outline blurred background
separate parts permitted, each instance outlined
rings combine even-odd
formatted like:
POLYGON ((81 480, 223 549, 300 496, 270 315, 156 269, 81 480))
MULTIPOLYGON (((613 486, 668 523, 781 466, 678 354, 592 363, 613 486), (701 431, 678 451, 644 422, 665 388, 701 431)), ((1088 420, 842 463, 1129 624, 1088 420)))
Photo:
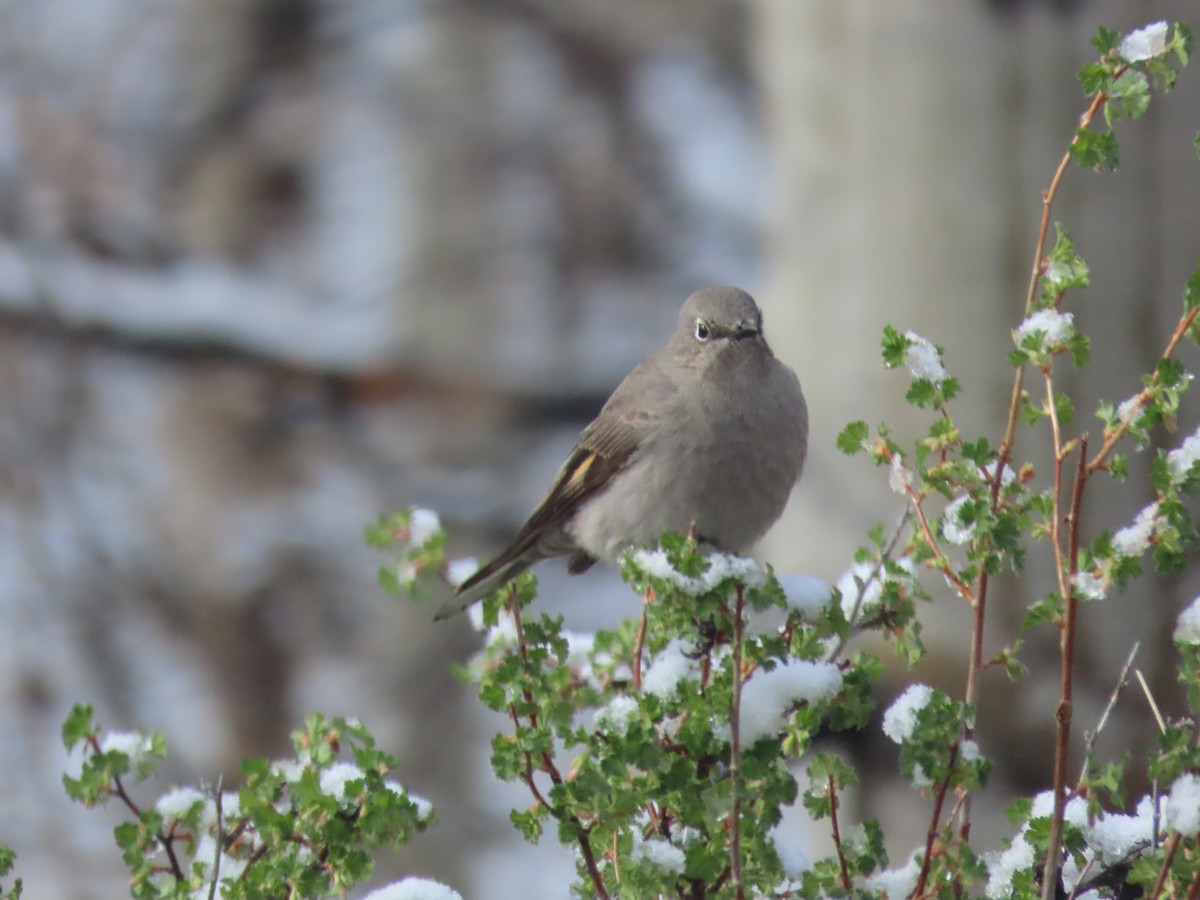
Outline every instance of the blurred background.
MULTIPOLYGON (((507 824, 507 808, 529 798, 496 787, 485 762, 492 723, 448 670, 478 644, 464 619, 434 626, 428 609, 382 595, 361 531, 382 512, 416 502, 441 512, 456 556, 496 551, 533 506, 582 427, 632 364, 667 335, 682 298, 701 285, 736 283, 761 299, 769 340, 806 384, 812 419, 811 460, 786 516, 760 550, 778 568, 837 580, 868 527, 900 513, 884 475, 835 451, 834 436, 851 419, 892 420, 903 438, 922 429, 903 412, 904 377, 880 370, 881 325, 915 330, 948 347, 945 363, 964 385, 960 425, 998 439, 1010 378, 1007 332, 1019 318, 1043 189, 1085 105, 1075 79, 1098 24, 1122 30, 1196 14, 1193 3, 1137 0, 642 0, 7 0, 0 7, 0 839, 16 848, 29 900, 126 896, 110 811, 86 813, 64 799, 59 726, 73 701, 93 702, 104 727, 163 730, 172 751, 161 787, 234 774, 239 757, 285 753, 288 733, 309 710, 358 716, 400 761, 397 778, 435 803, 442 825, 381 865, 379 882, 410 872, 440 877, 470 897, 564 898, 573 860, 550 840, 528 849, 507 824)), ((1095 343, 1078 407, 1085 428, 1096 399, 1130 396, 1176 322, 1181 288, 1200 251, 1200 168, 1194 156, 1200 77, 1186 70, 1175 93, 1154 101, 1147 121, 1118 126, 1123 168, 1113 176, 1070 171, 1057 210, 1092 269, 1094 287, 1068 301, 1095 343)), ((1012 688, 997 671, 984 678, 979 739, 998 769, 979 806, 981 842, 998 844, 1008 797, 1046 786, 1057 677, 1039 666, 1055 635, 1041 631, 1026 650, 1035 675, 1012 688)), ((1145 641, 1140 661, 1167 712, 1179 712, 1168 639, 1176 611, 1197 588, 1188 578, 1148 580, 1086 612, 1075 722, 1093 723, 1136 633, 1145 641)), ((894 858, 904 859, 917 838, 899 826, 927 814, 913 790, 890 782, 895 748, 867 739, 837 746, 876 773, 847 812, 882 818, 894 858)), ((968 620, 941 586, 926 633, 933 653, 913 675, 892 661, 881 704, 916 677, 961 695, 968 620)), ((560 561, 541 566, 545 599, 575 629, 595 628, 637 606, 608 571, 568 581, 560 561)), ((1024 605, 1047 584, 1037 570, 996 590, 987 651, 1016 636, 1024 605)), ((1125 489, 1093 495, 1088 529, 1123 526, 1151 496, 1138 466, 1125 489)), ((1130 694, 1098 749, 1143 753, 1154 732, 1144 701, 1130 694)), ((822 838, 797 820, 797 839, 821 853, 822 838)))

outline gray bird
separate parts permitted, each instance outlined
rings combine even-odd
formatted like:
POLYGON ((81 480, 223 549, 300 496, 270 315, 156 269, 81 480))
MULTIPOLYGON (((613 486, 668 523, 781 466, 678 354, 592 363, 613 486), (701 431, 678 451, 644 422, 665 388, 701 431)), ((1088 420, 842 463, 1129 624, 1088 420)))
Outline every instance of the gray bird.
POLYGON ((693 530, 699 540, 727 553, 745 554, 780 516, 802 469, 806 454, 808 425, 806 405, 797 375, 774 356, 762 333, 762 314, 751 295, 735 287, 723 286, 697 291, 683 303, 676 330, 667 343, 640 362, 621 383, 583 434, 547 494, 509 546, 459 587, 454 601, 437 615, 439 621, 461 611, 542 559, 569 554, 568 570, 573 574, 583 573, 599 559, 615 561, 625 549, 656 542, 665 531, 684 533, 693 530))

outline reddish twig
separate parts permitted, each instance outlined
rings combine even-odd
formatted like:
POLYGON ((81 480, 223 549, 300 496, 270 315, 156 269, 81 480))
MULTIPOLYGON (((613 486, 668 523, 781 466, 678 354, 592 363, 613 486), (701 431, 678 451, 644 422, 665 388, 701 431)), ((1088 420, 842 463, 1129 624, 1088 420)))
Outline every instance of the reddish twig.
POLYGON ((1052 786, 1054 801, 1043 871, 1042 900, 1051 900, 1056 894, 1062 844, 1063 818, 1067 794, 1066 773, 1073 709, 1073 675, 1077 622, 1078 600, 1073 589, 1073 579, 1077 569, 1078 541, 1078 523, 1086 472, 1086 439, 1081 441, 1068 509, 1064 517, 1061 506, 1063 480, 1062 465, 1067 451, 1064 447, 1054 400, 1051 372, 1048 367, 1044 372, 1054 452, 1054 477, 1050 537, 1054 552, 1059 593, 1064 605, 1064 615, 1060 627, 1060 689, 1056 720, 1055 747, 1052 786), (1068 526, 1064 559, 1062 528, 1064 523, 1068 526))
POLYGON ((839 821, 837 813, 838 801, 834 777, 831 772, 828 777, 832 831, 833 839, 840 867, 842 886, 844 890, 850 891, 852 886, 841 838, 839 821))
POLYGON ((741 847, 741 781, 740 762, 741 752, 740 729, 740 707, 742 683, 742 647, 745 585, 738 583, 733 624, 731 726, 730 776, 732 788, 731 831, 730 843, 731 857, 731 881, 736 900, 745 900, 745 891, 742 872, 741 847))
MULTIPOLYGON (((160 831, 154 836, 161 846, 169 859, 171 873, 179 882, 187 879, 174 851, 172 836, 164 834, 160 831)), ((140 807, 134 802, 127 792, 120 777, 113 775, 111 791, 126 807, 136 818, 140 819, 141 815, 140 807)), ((95 734, 88 735, 87 742, 95 754, 102 753, 98 739, 95 734)))
MULTIPOLYGON (((1129 421, 1120 421, 1116 427, 1106 432, 1104 440, 1093 459, 1088 462, 1086 469, 1089 476, 1106 465, 1109 456, 1117 443, 1128 431, 1136 417, 1131 417, 1129 421)), ((1193 323, 1200 310, 1200 306, 1185 312, 1178 322, 1159 359, 1166 359, 1172 356, 1178 345, 1193 323)), ((1157 369, 1151 376, 1151 383, 1136 396, 1142 405, 1149 399, 1160 378, 1157 369)))
POLYGON ((941 816, 945 798, 957 761, 960 749, 960 743, 956 743, 951 750, 947 775, 939 784, 929 828, 927 834, 921 869, 912 896, 919 897, 923 895, 927 881, 933 853, 933 847, 941 820, 941 816))
MULTIPOLYGON (((922 505, 922 500, 906 477, 904 484, 904 489, 911 508, 916 517, 926 544, 933 557, 933 563, 925 562, 928 566, 940 572, 957 592, 969 603, 973 602, 974 593, 971 587, 959 578, 953 566, 941 549, 924 512, 922 505)), ((884 449, 884 456, 890 463, 895 455, 884 449)))
POLYGON ((1157 900, 1161 895, 1170 871, 1171 864, 1181 842, 1181 834, 1175 833, 1166 844, 1164 859, 1153 887, 1147 896, 1148 900, 1157 900))
POLYGON ((654 600, 655 594, 653 588, 648 586, 644 591, 642 613, 635 641, 632 680, 634 694, 640 694, 642 677, 642 660, 647 627, 647 607, 654 600))

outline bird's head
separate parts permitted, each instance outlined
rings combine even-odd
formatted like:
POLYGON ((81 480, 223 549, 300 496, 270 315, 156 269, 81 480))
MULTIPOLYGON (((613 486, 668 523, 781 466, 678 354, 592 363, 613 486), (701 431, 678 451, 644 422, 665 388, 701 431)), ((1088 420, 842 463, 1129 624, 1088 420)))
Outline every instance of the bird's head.
POLYGON ((686 299, 680 312, 676 331, 670 340, 676 359, 695 365, 708 366, 747 355, 769 351, 762 333, 762 314, 753 298, 743 290, 729 285, 699 290, 686 299))

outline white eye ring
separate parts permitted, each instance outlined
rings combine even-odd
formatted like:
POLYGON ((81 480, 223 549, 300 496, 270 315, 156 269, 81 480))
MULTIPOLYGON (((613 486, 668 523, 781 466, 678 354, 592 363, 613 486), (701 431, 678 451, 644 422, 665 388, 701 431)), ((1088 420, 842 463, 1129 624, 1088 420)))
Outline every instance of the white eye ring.
POLYGON ((696 339, 702 342, 707 341, 710 335, 710 329, 708 324, 702 319, 698 318, 696 321, 695 332, 696 339))

